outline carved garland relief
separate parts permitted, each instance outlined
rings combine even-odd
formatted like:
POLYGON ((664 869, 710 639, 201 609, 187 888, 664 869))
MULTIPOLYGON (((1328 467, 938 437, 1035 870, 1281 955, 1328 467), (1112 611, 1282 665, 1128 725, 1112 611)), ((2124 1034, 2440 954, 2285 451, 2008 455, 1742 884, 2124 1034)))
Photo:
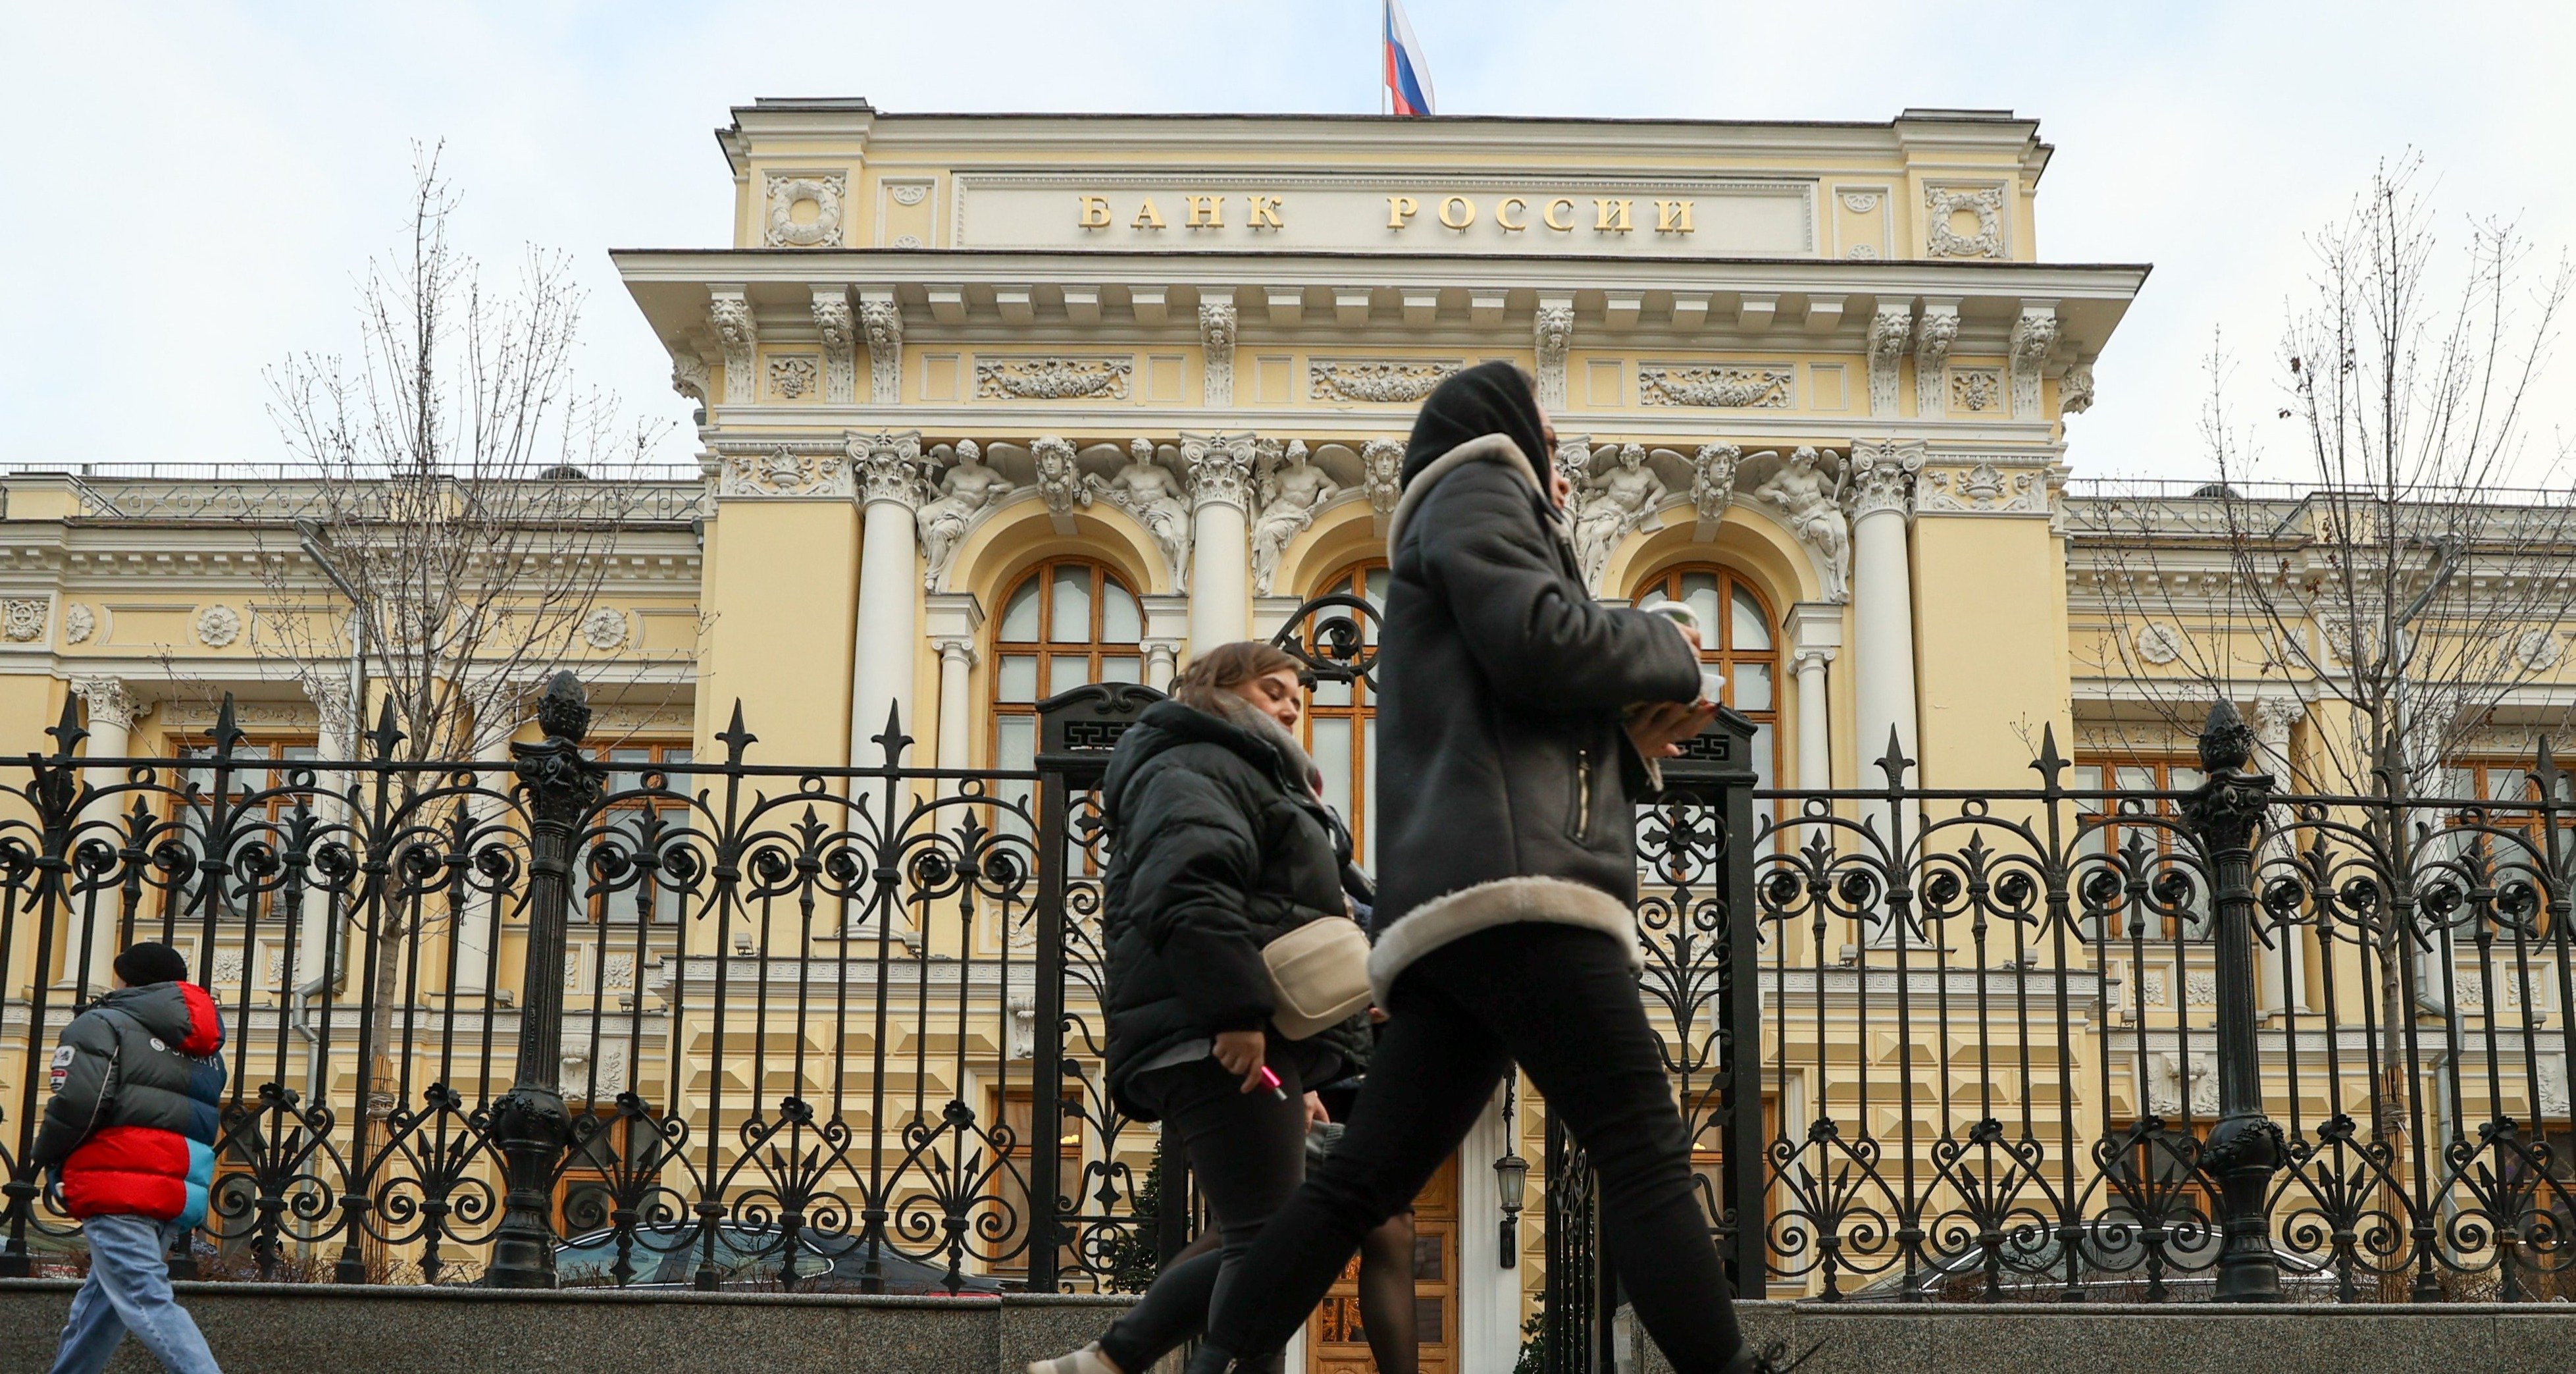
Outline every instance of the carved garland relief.
POLYGON ((1638 369, 1639 405, 1766 409, 1783 409, 1791 407, 1794 372, 1789 366, 1733 365, 1698 367, 1641 364, 1638 369))
POLYGON ((975 394, 978 399, 1019 399, 1052 400, 1087 398, 1126 400, 1131 394, 1133 359, 1118 358, 1030 357, 974 361, 975 394))
POLYGON ((1443 380, 1463 369, 1463 362, 1455 360, 1419 362, 1397 360, 1371 361, 1314 359, 1309 362, 1308 379, 1311 400, 1377 403, 1415 403, 1424 399, 1443 380))

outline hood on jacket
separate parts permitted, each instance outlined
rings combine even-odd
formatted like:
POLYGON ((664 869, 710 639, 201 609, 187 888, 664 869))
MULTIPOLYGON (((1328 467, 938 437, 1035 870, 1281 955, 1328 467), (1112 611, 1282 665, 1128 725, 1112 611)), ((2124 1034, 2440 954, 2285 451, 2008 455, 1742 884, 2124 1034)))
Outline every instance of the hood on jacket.
POLYGON ((213 1000, 203 988, 191 982, 175 981, 114 990, 101 997, 95 1006, 114 1009, 133 1018, 152 1034, 185 1055, 201 1058, 214 1054, 223 1044, 222 1024, 213 1000))
POLYGON ((1226 711, 1226 719, 1170 699, 1154 703, 1118 740, 1103 778, 1101 792, 1103 808, 1113 824, 1122 812, 1125 789, 1146 763, 1177 746, 1198 742, 1219 743, 1286 785, 1297 784, 1310 796, 1317 790, 1319 775, 1300 744, 1274 719, 1245 702, 1234 710, 1235 698, 1223 693, 1220 704, 1226 711))
POLYGON ((1409 487, 1423 470, 1453 450, 1484 435, 1505 435, 1532 469, 1541 493, 1547 491, 1549 453, 1541 412, 1528 377, 1516 364, 1496 360, 1465 369, 1442 381, 1425 400, 1410 435, 1400 474, 1401 485, 1409 487))

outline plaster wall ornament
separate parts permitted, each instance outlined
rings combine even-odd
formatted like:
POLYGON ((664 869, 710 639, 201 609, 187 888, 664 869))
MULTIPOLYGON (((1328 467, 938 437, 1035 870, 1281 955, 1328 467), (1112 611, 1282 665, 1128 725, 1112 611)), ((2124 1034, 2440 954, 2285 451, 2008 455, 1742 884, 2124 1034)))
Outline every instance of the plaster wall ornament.
POLYGON ((2306 703, 2293 696, 2266 696, 2255 700, 2252 718, 2258 741, 2277 763, 2287 764, 2293 726, 2306 717, 2306 703))
POLYGON ((1864 440, 1853 446, 1850 467, 1850 495, 1853 520, 1886 510, 1909 516, 1913 513, 1916 476, 1924 463, 1924 447, 1920 441, 1864 440))
POLYGON ((767 178, 767 247, 813 247, 840 245, 847 179, 842 175, 781 176, 773 174, 767 178), (800 216, 799 208, 810 203, 814 209, 800 216))
POLYGON ((1678 367, 1639 365, 1639 405, 1732 408, 1789 408, 1792 403, 1793 370, 1785 365, 1678 367))
POLYGON ((1087 398, 1123 400, 1130 396, 1134 360, 1125 358, 1032 357, 1003 359, 977 359, 974 365, 976 398, 1052 400, 1087 398))
MULTIPOLYGON (((1775 510, 1788 530, 1814 551, 1825 571, 1825 600, 1838 604, 1848 601, 1851 551, 1850 521, 1842 509, 1842 485, 1827 468, 1824 455, 1814 447, 1801 446, 1793 450, 1775 471, 1752 494, 1775 510)), ((1860 453, 1856 447, 1853 457, 1856 472, 1860 453)))
POLYGON ((1566 367, 1574 326, 1574 309, 1570 301, 1541 302, 1534 318, 1538 399, 1541 406, 1560 409, 1566 406, 1566 367))
POLYGON ((1381 403, 1409 403, 1423 401, 1440 382, 1462 370, 1464 362, 1449 360, 1427 362, 1319 360, 1309 361, 1309 396, 1315 400, 1381 403))
POLYGON ((1929 418, 1942 413, 1944 398, 1941 392, 1941 379, 1959 327, 1959 318, 1955 305, 1927 305, 1915 325, 1913 348, 1915 358, 1916 410, 1919 417, 1929 418))
POLYGON ((2010 342, 2009 360, 2011 372, 2012 413, 2016 418, 2035 419, 2041 417, 2041 378, 2050 352, 2058 338, 2060 327, 2054 308, 2025 306, 2013 329, 2010 342))
POLYGON ((711 374, 707 363, 692 347, 684 343, 676 343, 671 346, 672 367, 671 384, 675 393, 694 399, 702 407, 710 403, 711 374))
POLYGON ((107 675, 74 676, 69 683, 70 690, 82 700, 92 727, 103 725, 120 730, 129 730, 144 708, 119 677, 107 675))
POLYGON ((44 597, 0 599, 0 636, 10 642, 25 643, 36 641, 44 637, 50 602, 44 597))
POLYGON ((923 247, 923 242, 917 235, 906 234, 898 236, 889 246, 899 250, 915 250, 923 247))
POLYGON ((1203 300, 1199 307, 1198 317, 1203 349, 1202 370, 1203 404, 1212 407, 1233 405, 1234 352, 1238 331, 1237 307, 1229 300, 1203 300))
POLYGON ((1230 504, 1249 513, 1252 500, 1252 479, 1255 462, 1255 439, 1249 434, 1201 436, 1185 434, 1182 438, 1181 453, 1185 482, 1194 507, 1214 503, 1230 504))
MULTIPOLYGON (((2565 654, 2558 638, 2549 629, 2535 628, 2523 632, 2513 641, 2512 652, 2513 661, 2525 671, 2537 673, 2547 671, 2557 666, 2565 654)), ((66 629, 68 638, 69 617, 67 612, 66 629)))
POLYGON ((2037 515, 2050 514, 2049 491, 2042 469, 2031 467, 2003 467, 1982 459, 1970 467, 1927 469, 1918 475, 1914 502, 1918 511, 1939 513, 2037 515))
POLYGON ((1692 463, 1693 478, 1690 493, 1697 520, 1704 525, 1713 525, 1720 521, 1734 498, 1737 472, 1743 453, 1738 445, 1713 443, 1699 446, 1692 463))
MULTIPOLYGON (((1156 461, 1156 447, 1151 440, 1140 438, 1131 441, 1128 463, 1104 483, 1095 478, 1089 480, 1098 499, 1127 513, 1141 524, 1164 553, 1174 590, 1186 590, 1192 535, 1191 507, 1182 500, 1179 481, 1156 461)), ((1184 438, 1183 457, 1194 468, 1203 460, 1213 466, 1230 461, 1230 450, 1210 448, 1207 440, 1184 438), (1194 446, 1201 450, 1197 460, 1190 457, 1194 446)), ((1250 459, 1248 437, 1244 444, 1243 465, 1248 470, 1250 459)), ((1239 489, 1234 504, 1244 504, 1239 489)))
POLYGON ((859 307, 860 325, 868 347, 871 370, 871 405, 894 405, 900 402, 902 367, 903 323, 899 305, 890 298, 863 299, 859 307))
POLYGON ((889 197, 898 205, 909 207, 920 204, 931 191, 931 184, 924 182, 890 184, 888 188, 889 197))
POLYGON ((1927 185, 1925 193, 1929 256, 1937 258, 1999 258, 2003 256, 2002 217, 2005 191, 2003 187, 1953 188, 1927 185), (1975 217, 1976 229, 1970 234, 1960 234, 1952 221, 1961 214, 1975 217))
POLYGON ((1586 584, 1597 589, 1611 553, 1624 538, 1644 524, 1672 493, 1647 462, 1647 450, 1638 443, 1621 444, 1610 467, 1578 484, 1579 501, 1574 524, 1574 543, 1586 584))
POLYGON ((2002 407, 2003 379, 1999 370, 1991 368, 1958 368, 1950 371, 1947 407, 1952 413, 1977 414, 1999 411, 2002 407))
POLYGON ((1892 417, 1898 414, 1898 386, 1901 361, 1908 348, 1912 322, 1911 305, 1882 302, 1873 314, 1868 337, 1868 378, 1872 417, 1892 417))
POLYGON ((894 502, 916 510, 928 497, 922 473, 923 460, 918 430, 867 435, 851 434, 847 440, 847 453, 854 467, 857 491, 864 503, 894 502))
POLYGON ((1878 256, 1877 248, 1871 244, 1861 243, 1849 246, 1845 255, 1848 260, 1875 260, 1878 256))
POLYGON ((1094 486, 1085 481, 1077 463, 1075 445, 1059 436, 1041 436, 1031 444, 1037 487, 1049 512, 1059 520, 1069 516, 1078 507, 1088 507, 1093 501, 1094 486))
POLYGON ((980 446, 970 439, 955 445, 955 462, 937 476, 938 496, 922 505, 915 515, 925 556, 924 589, 934 591, 946 573, 956 549, 973 518, 998 501, 1012 489, 1010 479, 983 462, 980 446))
POLYGON ((85 643, 96 631, 96 617, 91 608, 81 603, 71 603, 65 607, 63 622, 63 634, 65 642, 71 644, 85 643))
POLYGON ((1879 205, 1881 198, 1880 193, 1872 192, 1845 191, 1841 194, 1840 199, 1845 209, 1856 214, 1865 214, 1874 211, 1879 205))
POLYGON ((2182 633, 2174 626, 2158 622, 2140 626, 2133 638, 2138 654, 2149 664, 2160 666, 2173 663, 2181 657, 2186 646, 2182 633))
POLYGON ((344 750, 360 729, 351 711, 350 684, 345 676, 327 671, 308 671, 299 674, 298 683, 305 696, 313 705, 319 733, 325 752, 344 750))
POLYGON ((816 354, 772 354, 767 361, 768 380, 771 393, 780 400, 795 400, 814 395, 818 391, 821 377, 821 362, 816 354))
POLYGON ((1390 440, 1370 440, 1363 445, 1361 456, 1364 489, 1374 514, 1382 518, 1391 516, 1400 498, 1402 461, 1405 453, 1405 444, 1390 440))
POLYGON ((2564 1117, 2570 1114, 2570 1091, 2568 1065, 2565 1056, 2542 1056, 2540 1079, 2540 1115, 2555 1118, 2564 1117))
POLYGON ((801 452, 783 444, 769 453, 722 456, 717 482, 719 497, 837 497, 848 498, 857 495, 852 468, 847 455, 837 448, 827 453, 801 452))
POLYGON ((2078 414, 2089 410, 2095 398, 2094 363, 2088 360, 2071 363, 2060 378, 2059 398, 2061 414, 2078 414))
POLYGON ((227 984, 240 985, 245 966, 242 949, 235 947, 225 947, 217 950, 214 954, 212 976, 207 986, 213 989, 218 989, 227 984))
POLYGON ((812 299, 812 310, 823 344, 823 399, 829 404, 848 404, 854 401, 857 327, 854 313, 845 294, 833 291, 815 294, 812 299))
POLYGON ((758 336, 757 322, 746 296, 739 290, 714 292, 709 303, 708 318, 722 348, 725 368, 724 403, 729 404, 752 404, 755 400, 756 376, 753 362, 758 336))
POLYGON ((1325 472, 1311 462, 1308 446, 1301 440, 1291 440, 1283 447, 1275 440, 1260 440, 1256 445, 1256 478, 1259 508, 1250 532, 1251 565, 1255 595, 1271 595, 1278 564, 1286 544, 1313 523, 1317 509, 1341 490, 1325 472))
POLYGON ((594 650, 611 651, 624 647, 628 641, 630 628, 627 616, 623 611, 607 607, 598 607, 589 612, 580 623, 583 641, 594 650))
POLYGON ((229 646, 237 640, 243 627, 240 614, 231 607, 219 604, 206 607, 199 611, 194 621, 194 632, 199 642, 207 647, 219 649, 229 646))

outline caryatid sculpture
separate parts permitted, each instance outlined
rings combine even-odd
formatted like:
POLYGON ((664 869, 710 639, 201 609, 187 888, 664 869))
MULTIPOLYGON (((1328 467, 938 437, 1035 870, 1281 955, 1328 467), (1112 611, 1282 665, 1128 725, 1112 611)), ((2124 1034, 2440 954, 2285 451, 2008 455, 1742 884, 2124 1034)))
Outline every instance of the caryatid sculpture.
POLYGON ((1269 595, 1285 545, 1313 523, 1317 509, 1340 490, 1325 471, 1311 464, 1308 446, 1301 440, 1291 440, 1283 450, 1267 454, 1256 475, 1259 511, 1250 534, 1250 549, 1255 594, 1269 595))
POLYGON ((1131 442, 1129 461, 1112 478, 1097 488, 1100 499, 1128 513, 1142 525, 1165 554, 1176 589, 1185 585, 1191 541, 1191 515, 1173 474, 1155 462, 1155 446, 1149 439, 1139 438, 1131 442))
POLYGON ((979 444, 966 439, 955 446, 956 461, 938 478, 940 495, 924 504, 917 513, 917 524, 925 555, 925 588, 936 589, 973 517, 999 500, 1013 488, 1009 478, 983 462, 979 444))
POLYGON ((1666 483, 1646 464, 1647 452, 1641 444, 1623 444, 1612 467, 1582 480, 1574 533, 1576 552, 1587 585, 1597 586, 1609 556, 1620 540, 1644 523, 1671 493, 1666 483))
POLYGON ((1849 566, 1849 525, 1839 501, 1839 482, 1824 469, 1822 454, 1811 446, 1801 446, 1792 451, 1777 470, 1754 491, 1755 496, 1771 505, 1794 535, 1815 550, 1830 574, 1829 600, 1842 600, 1842 581, 1849 566))

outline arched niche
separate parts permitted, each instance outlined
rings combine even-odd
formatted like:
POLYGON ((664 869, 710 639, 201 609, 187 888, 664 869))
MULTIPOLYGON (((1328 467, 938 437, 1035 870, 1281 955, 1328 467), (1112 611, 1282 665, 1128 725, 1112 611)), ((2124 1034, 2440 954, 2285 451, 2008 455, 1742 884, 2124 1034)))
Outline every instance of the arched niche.
POLYGON ((1623 598, 1631 597, 1638 585, 1659 572, 1684 563, 1719 563, 1736 569, 1757 584, 1777 614, 1785 614, 1790 604, 1826 600, 1826 575, 1812 551, 1763 510, 1740 503, 1730 505, 1708 542, 1697 539, 1695 514, 1687 501, 1670 504, 1662 512, 1662 529, 1632 535, 1614 550, 1605 571, 1603 594, 1623 598))
POLYGON ((1050 556, 1070 554, 1097 559, 1108 565, 1142 595, 1169 595, 1174 588, 1162 551, 1140 525, 1117 509, 1096 503, 1067 517, 1072 533, 1060 533, 1040 494, 1033 488, 1013 493, 983 515, 967 533, 936 591, 970 591, 984 607, 998 607, 1000 597, 1027 568, 1050 556))
POLYGON ((1302 597, 1312 596, 1321 579, 1362 558, 1385 556, 1385 538, 1374 519, 1374 512, 1363 492, 1351 490, 1339 494, 1318 511, 1314 524, 1291 540, 1284 549, 1271 588, 1272 595, 1302 597))

